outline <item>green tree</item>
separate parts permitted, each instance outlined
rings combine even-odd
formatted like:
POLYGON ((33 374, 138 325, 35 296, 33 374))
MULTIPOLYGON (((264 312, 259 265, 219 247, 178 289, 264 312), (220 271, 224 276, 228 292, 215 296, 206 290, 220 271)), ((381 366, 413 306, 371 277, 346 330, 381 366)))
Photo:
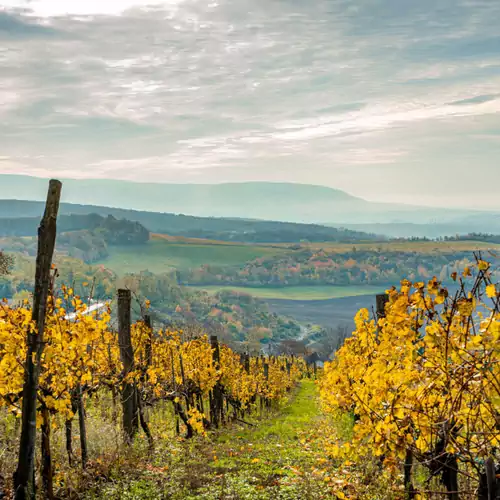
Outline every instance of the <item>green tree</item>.
POLYGON ((14 264, 14 259, 12 256, 0 251, 0 276, 3 275, 9 274, 14 264))

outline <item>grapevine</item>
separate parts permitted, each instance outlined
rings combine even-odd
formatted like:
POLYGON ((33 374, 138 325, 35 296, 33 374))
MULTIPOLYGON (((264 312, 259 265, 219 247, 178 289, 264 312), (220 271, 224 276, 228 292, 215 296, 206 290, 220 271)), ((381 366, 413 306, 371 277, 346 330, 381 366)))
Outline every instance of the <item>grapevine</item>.
MULTIPOLYGON (((111 323, 112 312, 109 306, 103 311, 90 312, 80 297, 75 296, 72 289, 62 286, 59 297, 51 296, 48 303, 38 397, 37 426, 42 432, 43 483, 46 497, 53 497, 52 477, 53 473, 50 445, 50 429, 66 425, 68 458, 71 466, 75 459, 71 441, 71 425, 76 415, 80 419, 81 460, 83 467, 87 465, 88 455, 84 424, 86 400, 111 392, 114 401, 127 384, 133 387, 137 405, 136 433, 140 425, 146 434, 152 449, 154 444, 145 409, 163 401, 171 402, 175 415, 184 425, 187 438, 195 434, 206 435, 208 430, 243 418, 255 405, 259 397, 267 407, 282 400, 305 373, 306 367, 304 360, 285 356, 257 358, 239 354, 226 345, 218 345, 217 339, 204 335, 184 341, 182 332, 151 328, 150 322, 142 318, 130 326, 134 361, 133 369, 125 373, 120 353, 119 338, 111 323)), ((10 307, 5 300, 0 306, 0 407, 19 418, 21 412, 27 332, 35 328, 31 319, 31 310, 27 303, 20 307, 10 307)))
POLYGON ((335 415, 344 412, 353 413, 355 422, 353 440, 331 447, 332 454, 350 460, 362 461, 369 457, 376 457, 395 481, 403 468, 406 498, 425 497, 431 490, 440 491, 435 477, 452 498, 459 498, 460 492, 484 489, 488 463, 498 464, 500 459, 500 296, 498 288, 491 280, 490 264, 478 257, 474 268, 466 268, 461 278, 454 274, 458 289, 452 294, 434 278, 428 284, 403 281, 399 290, 393 288, 388 291, 389 299, 384 316, 377 321, 370 319, 368 310, 360 310, 355 319, 356 329, 352 337, 346 340, 333 361, 326 365, 320 387, 323 406, 326 412, 335 415), (416 469, 427 471, 426 486, 417 487, 414 473, 416 469))

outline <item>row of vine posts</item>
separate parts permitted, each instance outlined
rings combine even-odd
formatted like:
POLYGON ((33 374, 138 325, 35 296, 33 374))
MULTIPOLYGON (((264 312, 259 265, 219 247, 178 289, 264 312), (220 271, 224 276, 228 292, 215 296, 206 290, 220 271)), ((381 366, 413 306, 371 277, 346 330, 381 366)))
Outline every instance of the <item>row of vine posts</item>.
MULTIPOLYGON (((28 346, 25 364, 25 376, 23 390, 21 426, 21 434, 17 467, 14 477, 14 500, 31 500, 35 498, 35 459, 37 398, 42 355, 44 347, 44 334, 46 314, 51 277, 51 269, 56 240, 57 222, 62 186, 61 182, 57 180, 50 180, 45 210, 38 231, 38 243, 32 316, 32 320, 36 326, 36 330, 29 330, 27 342, 28 346)), ((43 468, 51 467, 46 463, 49 458, 44 461, 43 468)), ((48 429, 44 429, 47 435, 48 429)))
MULTIPOLYGON (((57 230, 57 221, 62 185, 60 181, 50 180, 45 210, 38 231, 38 243, 32 316, 34 327, 28 332, 22 404, 21 433, 17 467, 14 477, 14 500, 33 500, 35 496, 35 457, 37 398, 42 354, 44 349, 44 328, 51 283, 51 270, 57 230)), ((144 414, 144 400, 135 383, 127 381, 127 375, 135 370, 135 363, 131 335, 131 295, 129 290, 120 289, 118 293, 118 335, 121 359, 123 366, 121 399, 124 437, 126 443, 131 444, 141 425, 152 448, 153 439, 144 414)), ((52 461, 50 451, 50 426, 47 408, 42 408, 42 479, 45 491, 50 495, 52 490, 52 461)), ((209 395, 210 420, 203 423, 218 428, 228 417, 230 401, 224 395, 224 388, 219 380, 209 395)), ((451 500, 458 500, 458 465, 456 457, 442 453, 435 459, 439 462, 442 481, 451 500)), ((479 500, 496 500, 500 494, 494 461, 490 460, 485 464, 485 472, 482 478, 479 495, 479 500)), ((78 387, 74 395, 74 411, 79 417, 82 463, 84 468, 88 457, 85 424, 85 410, 83 406, 82 388, 78 387)), ((417 496, 412 481, 414 462, 412 452, 408 450, 404 462, 404 477, 405 497, 410 500, 417 496)), ((193 429, 177 396, 173 400, 175 413, 185 424, 188 438, 193 435, 193 429)), ((146 361, 140 365, 145 369, 152 363, 152 339, 153 331, 150 316, 145 316, 144 321, 148 330, 150 342, 146 349, 146 361)), ((203 398, 195 399, 197 395, 186 391, 178 394, 184 397, 187 411, 196 405, 203 414, 203 398)), ((383 294, 376 296, 376 319, 384 318, 388 295, 383 294)), ((219 369, 220 355, 217 337, 212 336, 210 340, 215 368, 219 369)), ((71 446, 72 422, 66 421, 66 439, 68 456, 71 463, 73 453, 71 446)), ((242 354, 241 361, 248 374, 250 370, 250 357, 242 354)), ((269 374, 269 366, 263 358, 262 363, 265 379, 269 374)), ((261 407, 270 405, 270 401, 261 398, 261 407)), ((181 373, 184 380, 182 355, 180 359, 181 373)), ((233 418, 238 419, 235 406, 233 418)), ((290 374, 290 366, 287 362, 287 369, 290 374)))
MULTIPOLYGON (((36 422, 40 373, 44 348, 44 331, 49 298, 53 285, 51 272, 57 231, 57 219, 62 188, 61 181, 50 180, 45 210, 38 231, 38 243, 32 316, 33 328, 28 331, 22 400, 21 432, 17 468, 14 474, 14 500, 34 500, 36 495, 35 476, 35 454, 37 427, 36 422)), ((132 339, 131 306, 131 290, 119 289, 117 295, 118 343, 122 365, 121 384, 122 425, 125 445, 131 445, 140 427, 145 432, 151 450, 154 443, 144 411, 144 406, 152 403, 152 396, 141 392, 140 383, 127 376, 141 370, 140 380, 145 381, 147 369, 153 364, 153 328, 150 316, 144 315, 143 321, 148 335, 143 359, 135 360, 132 339)), ((166 398, 173 403, 177 433, 180 432, 179 419, 184 423, 188 439, 193 436, 194 431, 188 417, 190 409, 195 408, 205 416, 203 395, 191 390, 186 385, 182 355, 178 353, 183 389, 175 383, 173 359, 171 368, 175 391, 166 398)), ((249 425, 254 425, 243 420, 246 410, 225 391, 220 378, 209 393, 209 419, 203 418, 203 427, 217 428, 230 420, 236 420, 249 425), (230 417, 230 405, 234 411, 230 417)), ((41 473, 43 489, 47 498, 54 498, 52 460, 50 438, 51 430, 49 409, 42 404, 41 411, 42 420, 41 429, 41 473)), ((78 416, 81 454, 81 465, 85 470, 88 460, 88 448, 83 395, 87 389, 80 384, 71 393, 73 415, 78 416)), ((65 422, 66 449, 70 466, 76 461, 72 446, 73 417, 65 422)), ((214 369, 220 370, 220 350, 217 336, 210 336, 214 369)), ((269 378, 269 358, 259 357, 256 362, 261 366, 265 379, 269 378)), ((240 360, 245 372, 250 375, 250 355, 241 353, 240 360)), ((260 395, 260 409, 271 406, 271 400, 260 395)), ((288 359, 282 369, 287 371, 290 377, 292 364, 288 359)), ((117 396, 115 387, 111 387, 114 402, 117 396)), ((256 403, 257 394, 253 394, 251 403, 256 403)), ((312 370, 308 367, 309 377, 312 370)))

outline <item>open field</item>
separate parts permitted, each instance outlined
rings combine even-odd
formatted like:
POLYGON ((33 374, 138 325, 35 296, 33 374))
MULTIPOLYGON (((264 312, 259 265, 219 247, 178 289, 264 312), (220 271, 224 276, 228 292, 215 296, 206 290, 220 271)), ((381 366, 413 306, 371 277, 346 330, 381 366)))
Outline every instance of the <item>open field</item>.
POLYGON ((110 247, 110 256, 98 262, 121 275, 147 270, 154 273, 160 273, 175 269, 181 270, 200 266, 204 264, 232 266, 240 265, 248 261, 261 257, 278 254, 287 251, 281 248, 218 242, 210 242, 210 240, 198 240, 203 243, 180 243, 161 238, 153 238, 145 246, 115 247, 110 247))
POLYGON ((491 250, 496 252, 500 252, 500 245, 492 243, 476 241, 444 241, 440 242, 432 241, 392 241, 390 242, 345 243, 326 242, 324 243, 302 243, 303 247, 317 250, 322 249, 337 252, 348 252, 356 248, 356 250, 368 250, 380 252, 396 252, 443 253, 472 251, 484 251, 491 250))
MULTIPOLYGON (((148 270, 154 273, 161 273, 174 269, 181 270, 198 267, 205 264, 227 266, 239 266, 256 258, 297 252, 297 244, 248 244, 205 239, 177 237, 166 235, 152 234, 149 242, 144 246, 110 247, 110 256, 98 262, 121 275, 148 270)), ((489 243, 473 241, 439 242, 405 242, 358 243, 354 244, 328 242, 324 243, 302 243, 300 249, 323 250, 332 252, 347 253, 355 251, 393 252, 444 253, 472 251, 480 250, 486 253, 492 251, 500 254, 500 245, 489 243)), ((261 288, 254 295, 266 298, 277 298, 290 299, 295 298, 316 300, 364 294, 365 290, 344 290, 350 295, 335 293, 335 287, 309 287, 315 290, 308 291, 303 286, 298 293, 291 287, 282 293, 261 288)))
POLYGON ((365 286, 362 285, 358 286, 296 286, 276 288, 252 287, 212 286, 190 286, 189 289, 204 290, 210 293, 214 293, 225 290, 230 290, 251 295, 258 298, 265 299, 279 299, 293 301, 317 301, 348 297, 367 295, 373 295, 382 291, 384 287, 365 286))
POLYGON ((334 328, 338 326, 347 326, 354 329, 354 317, 360 309, 365 308, 371 311, 375 307, 376 297, 376 293, 383 293, 383 288, 370 295, 347 296, 336 298, 320 300, 301 300, 279 299, 265 299, 272 312, 283 316, 292 318, 299 322, 306 324, 315 324, 327 327, 334 328))
POLYGON ((167 241, 174 244, 210 246, 241 247, 256 249, 266 248, 274 253, 278 253, 280 249, 293 252, 299 244, 302 249, 325 250, 342 253, 357 250, 384 252, 402 252, 437 253, 485 251, 500 252, 500 244, 478 241, 404 241, 370 242, 340 243, 335 242, 291 243, 243 243, 204 239, 179 237, 160 234, 151 234, 152 241, 167 241))
POLYGON ((219 240, 208 239, 187 237, 181 236, 174 236, 166 234, 162 234, 152 233, 150 237, 152 241, 165 241, 170 243, 183 244, 207 245, 211 246, 215 245, 222 246, 246 246, 250 247, 257 246, 266 247, 272 245, 262 244, 258 244, 238 242, 234 242, 219 240))

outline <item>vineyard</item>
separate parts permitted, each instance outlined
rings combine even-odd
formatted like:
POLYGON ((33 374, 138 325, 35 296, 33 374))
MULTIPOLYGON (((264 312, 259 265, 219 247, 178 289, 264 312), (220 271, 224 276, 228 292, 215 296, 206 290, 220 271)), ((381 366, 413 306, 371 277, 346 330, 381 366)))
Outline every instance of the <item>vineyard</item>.
POLYGON ((220 499, 342 499, 407 500, 447 498, 453 500, 498 500, 500 493, 500 290, 494 280, 497 270, 477 253, 475 264, 451 275, 455 291, 451 292, 434 277, 427 283, 406 281, 377 297, 375 318, 365 309, 357 313, 355 331, 322 370, 295 356, 254 356, 238 353, 209 335, 158 328, 151 322, 149 301, 139 299, 140 317, 132 322, 132 291, 119 288, 115 306, 90 307, 94 285, 88 282, 85 300, 72 287, 57 283, 58 272, 52 263, 60 184, 52 181, 46 211, 40 227, 33 304, 13 305, 4 300, 0 305, 0 498, 11 496, 17 500, 41 498, 220 499))
MULTIPOLYGON (((451 276, 459 285, 457 293, 451 294, 434 279, 427 284, 404 281, 400 290, 393 289, 389 291, 387 304, 379 304, 379 321, 371 320, 367 310, 360 311, 356 318, 356 331, 337 353, 334 361, 326 366, 320 386, 324 409, 336 418, 345 413, 352 414, 354 423, 351 436, 342 443, 331 443, 330 454, 347 462, 378 464, 377 481, 383 482, 393 489, 393 497, 388 492, 386 498, 474 498, 494 500, 499 496, 500 432, 500 295, 497 287, 491 280, 490 264, 478 256, 475 268, 465 268, 462 277, 451 276)), ((360 484, 354 481, 346 487, 352 496, 359 494, 360 484)))
MULTIPOLYGON (((67 459, 70 465, 79 460, 84 469, 90 459, 85 427, 86 401, 111 399, 115 418, 119 410, 117 396, 121 395, 124 436, 126 444, 130 445, 141 428, 150 448, 154 447, 154 432, 150 429, 146 415, 168 401, 171 405, 178 433, 188 438, 233 421, 244 421, 246 413, 256 406, 269 407, 286 396, 306 372, 306 366, 302 359, 287 357, 252 357, 237 354, 224 345, 219 345, 216 337, 185 338, 182 333, 151 329, 148 317, 131 325, 126 318, 130 316, 130 291, 119 290, 119 328, 116 332, 111 326, 110 312, 86 314, 86 307, 79 297, 73 296, 71 289, 62 288, 62 297, 50 298, 47 311, 38 398, 37 426, 41 429, 42 439, 41 452, 43 489, 47 498, 54 498, 51 430, 65 428, 67 459), (80 450, 73 450, 72 427, 76 414, 79 418, 80 450), (68 315, 70 309, 77 314, 68 315)), ((15 416, 21 413, 27 333, 33 327, 30 308, 10 308, 5 304, 0 310, 0 406, 15 416)), ((7 464, 1 464, 4 471, 7 464)))

